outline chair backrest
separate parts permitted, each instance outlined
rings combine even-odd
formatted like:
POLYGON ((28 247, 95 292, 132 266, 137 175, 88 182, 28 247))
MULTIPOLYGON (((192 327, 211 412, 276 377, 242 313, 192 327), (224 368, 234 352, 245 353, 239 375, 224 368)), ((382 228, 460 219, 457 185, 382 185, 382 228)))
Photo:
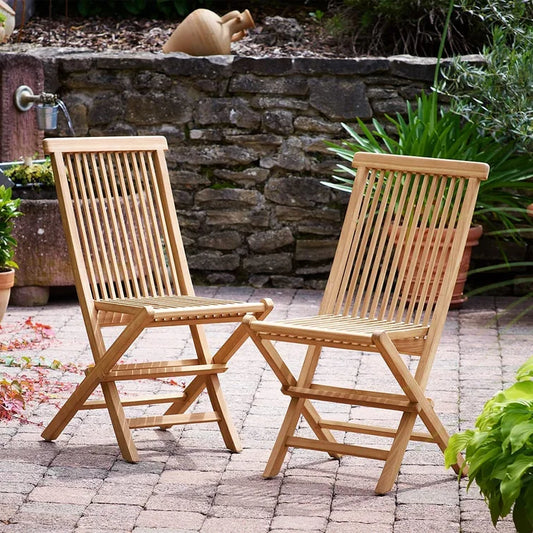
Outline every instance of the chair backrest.
POLYGON ((353 165, 357 170, 346 215, 320 312, 324 314, 334 313, 375 319, 428 325, 435 314, 442 311, 445 319, 472 217, 480 181, 488 177, 488 165, 481 163, 359 152, 354 156, 353 165))
POLYGON ((92 300, 134 297, 144 297, 194 294, 179 229, 164 153, 167 143, 165 137, 109 137, 46 139, 44 143, 45 152, 51 155, 60 206, 79 296, 88 306, 92 300))

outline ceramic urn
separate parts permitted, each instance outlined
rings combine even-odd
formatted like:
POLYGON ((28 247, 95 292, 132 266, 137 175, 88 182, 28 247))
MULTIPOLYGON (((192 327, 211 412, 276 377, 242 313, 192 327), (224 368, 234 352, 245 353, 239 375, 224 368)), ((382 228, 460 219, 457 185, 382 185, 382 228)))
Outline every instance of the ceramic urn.
POLYGON ((221 17, 208 9, 197 9, 187 16, 172 34, 163 47, 163 52, 183 52, 193 56, 216 55, 227 55, 231 53, 231 43, 240 39, 246 35, 246 29, 255 27, 254 22, 249 11, 245 10, 241 13, 236 10, 228 13, 221 17))

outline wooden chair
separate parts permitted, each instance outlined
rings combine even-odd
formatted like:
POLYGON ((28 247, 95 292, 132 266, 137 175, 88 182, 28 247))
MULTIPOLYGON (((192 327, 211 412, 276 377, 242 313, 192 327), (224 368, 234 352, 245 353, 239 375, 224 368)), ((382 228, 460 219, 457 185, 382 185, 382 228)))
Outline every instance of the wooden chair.
POLYGON ((85 377, 42 433, 44 440, 55 440, 79 409, 107 408, 121 452, 125 460, 136 463, 138 455, 130 429, 156 426, 167 428, 176 424, 217 422, 226 445, 230 450, 241 451, 241 445, 220 388, 218 374, 227 370, 227 362, 249 336, 241 321, 247 313, 261 320, 273 309, 270 301, 247 303, 195 296, 180 234, 164 153, 168 145, 164 137, 110 137, 106 138, 82 138, 48 139, 44 142, 45 152, 51 155, 60 207, 82 313, 94 360, 85 377), (196 353, 195 358, 125 364, 118 364, 121 358, 146 327, 189 326, 196 353), (181 394, 120 399, 116 381, 146 379, 173 376, 195 376, 181 394), (209 352, 203 324, 237 322, 237 327, 214 355, 209 352), (169 404, 162 416, 126 418, 124 407, 161 403, 169 404), (205 388, 213 408, 212 412, 185 414, 205 388), (104 341, 102 327, 123 326, 108 347, 104 341), (103 390, 104 400, 87 400, 98 385, 103 390))
MULTIPOLYGON (((337 250, 318 315, 275 322, 261 321, 251 316, 244 319, 251 336, 282 384, 282 392, 292 398, 264 473, 265 478, 275 476, 279 471, 289 447, 322 450, 337 458, 345 454, 386 461, 375 490, 379 495, 388 492, 394 484, 409 440, 434 442, 444 451, 448 441, 448 434, 424 392, 445 321, 476 199, 479 183, 488 176, 488 165, 480 163, 378 154, 357 153, 352 162, 357 171, 337 250), (314 376, 323 347, 379 353, 404 393, 361 390, 315 383, 314 376), (401 411, 401 421, 396 429, 322 419, 312 400, 401 411), (330 430, 367 434, 394 439, 389 450, 339 443, 330 430), (274 346, 273 341, 308 345, 299 376, 295 377, 274 346), (302 414, 317 438, 305 438, 295 435, 302 414), (400 354, 412 356, 418 360, 416 371, 412 374, 400 354), (430 433, 412 431, 418 415, 430 433)), ((338 366, 339 377, 346 371, 338 366)))

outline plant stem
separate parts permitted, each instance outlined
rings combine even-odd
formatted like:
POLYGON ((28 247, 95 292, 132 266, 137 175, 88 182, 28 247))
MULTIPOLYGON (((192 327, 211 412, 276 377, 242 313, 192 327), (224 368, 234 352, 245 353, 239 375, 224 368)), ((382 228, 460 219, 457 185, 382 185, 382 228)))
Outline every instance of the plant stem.
POLYGON ((445 43, 446 42, 447 34, 454 6, 454 0, 450 0, 447 14, 444 25, 440 43, 438 52, 437 56, 437 60, 434 77, 433 84, 433 90, 437 87, 439 73, 440 71, 440 66, 445 43))

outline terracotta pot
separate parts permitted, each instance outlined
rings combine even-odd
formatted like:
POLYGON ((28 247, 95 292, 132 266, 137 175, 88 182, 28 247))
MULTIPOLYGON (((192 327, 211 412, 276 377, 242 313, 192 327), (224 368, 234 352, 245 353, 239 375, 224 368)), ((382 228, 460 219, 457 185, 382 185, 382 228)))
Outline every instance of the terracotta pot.
POLYGON ((14 29, 15 25, 15 12, 7 3, 2 0, 0 0, 0 12, 6 16, 6 20, 0 28, 0 42, 6 42, 11 35, 14 29))
MULTIPOLYGON (((450 308, 459 308, 467 299, 463 293, 471 258, 472 247, 479 244, 479 239, 483 233, 483 229, 481 225, 477 225, 471 227, 468 233, 467 240, 461 261, 458 274, 454 288, 450 304, 450 308)), ((425 275, 428 275, 427 266, 422 266, 417 264, 417 270, 422 269, 425 275)), ((414 286, 410 291, 410 292, 414 292, 414 286)), ((434 276, 434 272, 429 275, 434 276)), ((422 237, 424 240, 425 236, 422 237)))
POLYGON ((470 262, 472 250, 473 247, 478 245, 483 232, 483 228, 481 225, 471 226, 469 231, 459 270, 450 305, 451 308, 456 308, 461 306, 467 299, 463 294, 465 283, 467 278, 467 274, 470 268, 470 262))
POLYGON ((187 16, 170 37, 163 47, 163 52, 183 52, 193 56, 216 55, 227 55, 231 53, 231 42, 235 42, 245 36, 247 28, 253 28, 255 24, 248 10, 242 12, 232 11, 221 17, 206 9, 197 9, 187 16))
POLYGON ((7 308, 8 303, 9 301, 11 288, 14 284, 14 269, 10 269, 6 271, 0 271, 0 321, 2 320, 7 308))

